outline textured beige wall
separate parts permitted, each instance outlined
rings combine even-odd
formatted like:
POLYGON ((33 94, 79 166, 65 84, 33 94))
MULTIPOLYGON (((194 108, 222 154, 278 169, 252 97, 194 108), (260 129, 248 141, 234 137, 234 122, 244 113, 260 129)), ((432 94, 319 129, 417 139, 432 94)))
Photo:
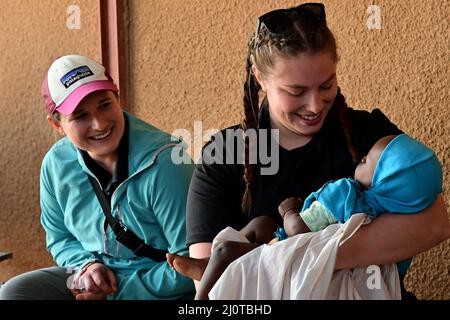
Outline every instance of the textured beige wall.
MULTIPOLYGON (((185 128, 193 132, 194 121, 202 121, 203 129, 222 128, 237 123, 241 118, 242 82, 244 78, 244 61, 248 37, 255 29, 257 17, 270 9, 295 5, 298 1, 265 0, 252 1, 232 0, 173 0, 169 2, 159 0, 145 1, 130 1, 130 81, 133 85, 130 91, 129 110, 171 133, 176 128, 185 128)), ((353 0, 325 1, 329 25, 337 37, 341 59, 338 68, 338 81, 351 106, 363 109, 381 108, 400 128, 435 149, 444 167, 445 175, 445 198, 450 209, 450 158, 449 91, 448 49, 450 38, 448 32, 449 1, 429 0, 374 1, 380 7, 382 18, 381 30, 368 30, 366 25, 369 15, 366 11, 372 1, 353 0)), ((423 299, 450 299, 450 241, 446 241, 439 246, 415 258, 407 279, 407 287, 423 299)))
MULTIPOLYGON (((193 129, 193 121, 202 121, 203 129, 220 128, 237 123, 241 116, 242 85, 247 38, 254 31, 257 17, 270 9, 297 4, 293 1, 232 0, 129 0, 130 18, 129 42, 131 95, 128 109, 145 119, 170 132, 177 128, 193 129)), ((57 137, 47 125, 39 92, 43 74, 55 56, 77 52, 99 59, 97 1, 29 0, 0 0, 1 92, 0 111, 3 115, 0 119, 0 249, 14 251, 14 259, 0 263, 0 282, 11 276, 34 268, 47 266, 53 262, 45 249, 45 239, 39 220, 39 168, 42 157, 57 137), (81 30, 66 29, 67 6, 75 4, 81 8, 81 30)), ((338 40, 341 58, 338 77, 343 92, 352 106, 365 109, 380 108, 405 131, 435 149, 444 166, 445 178, 445 198, 450 209, 450 188, 449 163, 450 159, 449 95, 448 49, 449 45, 448 24, 449 2, 437 0, 376 1, 382 11, 382 29, 369 31, 366 26, 368 1, 356 0, 326 1, 328 21, 338 40)), ((406 285, 422 299, 450 299, 449 276, 450 240, 415 258, 406 285)))
POLYGON ((14 259, 0 262, 0 281, 4 281, 13 275, 39 267, 52 265, 52 260, 45 248, 45 236, 40 223, 39 192, 39 173, 41 161, 45 153, 58 137, 47 122, 43 104, 40 94, 40 89, 44 74, 55 57, 71 53, 78 53, 91 56, 95 59, 99 59, 99 42, 98 9, 96 0, 73 0, 69 1, 57 0, 0 0, 0 46, 1 50, 0 61, 0 114, 0 189, 0 251, 13 251, 14 259), (79 30, 69 30, 66 26, 68 5, 78 5, 80 9, 81 24, 79 30))

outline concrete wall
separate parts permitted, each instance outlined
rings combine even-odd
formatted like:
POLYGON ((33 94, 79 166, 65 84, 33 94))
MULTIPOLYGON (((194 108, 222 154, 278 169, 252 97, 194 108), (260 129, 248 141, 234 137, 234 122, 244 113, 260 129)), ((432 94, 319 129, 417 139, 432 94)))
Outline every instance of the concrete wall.
POLYGON ((36 268, 52 265, 52 259, 45 248, 45 235, 40 223, 39 192, 39 174, 41 160, 48 149, 59 137, 46 121, 46 114, 40 92, 44 75, 53 60, 59 56, 71 53, 80 53, 100 60, 98 10, 97 1, 87 0, 68 1, 40 0, 0 0, 0 46, 1 50, 0 61, 0 114, 0 190, 0 251, 12 251, 14 256, 12 260, 0 262, 0 281, 4 281, 13 275, 36 268), (66 23, 74 15, 66 13, 69 5, 78 5, 80 9, 80 29, 68 29, 66 23))
MULTIPOLYGON (((178 128, 186 128, 193 133, 194 121, 201 121, 202 129, 222 128, 239 122, 241 117, 242 83, 244 77, 244 61, 248 36, 255 29, 257 17, 268 10, 295 5, 296 1, 266 0, 251 1, 231 0, 129 0, 129 28, 130 97, 127 109, 148 121, 170 132, 178 128)), ((40 162, 47 149, 58 138, 47 124, 39 92, 43 74, 55 56, 76 52, 99 59, 97 0, 74 1, 50 0, 32 1, 1 0, 0 5, 1 88, 0 147, 0 250, 14 251, 14 259, 0 263, 0 282, 11 276, 34 268, 48 266, 52 261, 45 249, 45 239, 39 220, 38 181, 40 162), (76 4, 81 8, 81 30, 67 30, 67 6, 76 4)), ((377 107, 383 110, 401 129, 435 149, 444 167, 444 196, 450 209, 450 155, 449 94, 448 45, 448 1, 427 0, 376 1, 381 10, 381 30, 368 30, 366 23, 370 15, 366 11, 372 1, 356 0, 325 0, 329 25, 337 37, 341 59, 338 68, 339 85, 351 106, 368 110, 377 107)), ((407 287, 422 299, 449 299, 450 241, 446 242, 416 257, 407 278, 407 287)))

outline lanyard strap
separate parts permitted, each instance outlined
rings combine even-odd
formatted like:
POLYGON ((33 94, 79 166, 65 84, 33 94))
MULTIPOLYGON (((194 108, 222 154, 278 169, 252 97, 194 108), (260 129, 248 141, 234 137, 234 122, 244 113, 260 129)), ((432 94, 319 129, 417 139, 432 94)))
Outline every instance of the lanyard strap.
POLYGON ((91 175, 87 174, 90 182, 94 190, 102 208, 107 222, 111 227, 116 236, 116 240, 134 252, 138 256, 144 256, 158 262, 166 261, 166 251, 153 248, 147 244, 133 232, 126 227, 120 220, 112 215, 110 204, 100 187, 98 183, 91 175))

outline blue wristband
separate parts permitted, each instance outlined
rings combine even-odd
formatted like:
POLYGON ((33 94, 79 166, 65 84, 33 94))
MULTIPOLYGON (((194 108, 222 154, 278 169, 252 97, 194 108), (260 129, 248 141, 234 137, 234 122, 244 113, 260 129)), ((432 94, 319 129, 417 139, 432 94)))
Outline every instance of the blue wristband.
POLYGON ((274 236, 278 238, 280 241, 283 240, 287 239, 288 237, 288 236, 285 231, 284 228, 280 227, 278 227, 278 229, 274 232, 274 236))

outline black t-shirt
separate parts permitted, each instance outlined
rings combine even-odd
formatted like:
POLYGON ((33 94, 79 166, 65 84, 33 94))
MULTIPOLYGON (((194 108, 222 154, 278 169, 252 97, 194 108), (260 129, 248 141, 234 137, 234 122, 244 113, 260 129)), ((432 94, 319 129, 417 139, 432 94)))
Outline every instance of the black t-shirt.
MULTIPOLYGON (((224 160, 224 164, 215 163, 211 164, 201 163, 197 164, 191 182, 188 196, 187 209, 187 245, 200 242, 212 242, 217 233, 229 225, 238 230, 245 226, 253 218, 264 214, 273 216, 282 226, 282 221, 277 209, 279 204, 285 199, 292 196, 304 198, 330 180, 353 176, 356 165, 353 161, 347 146, 346 140, 341 128, 336 110, 332 107, 321 129, 308 144, 302 147, 291 150, 279 149, 279 171, 273 175, 257 175, 251 190, 251 206, 249 214, 242 213, 241 204, 245 188, 242 164, 236 164, 236 155, 242 154, 242 150, 238 150, 237 143, 234 148, 225 148, 228 134, 237 130, 240 126, 235 126, 221 131, 219 135, 225 142, 223 148, 218 147, 213 149, 222 151, 225 160, 225 154, 233 150, 234 165, 224 160)), ((349 108, 350 123, 352 131, 352 140, 361 158, 366 154, 377 140, 386 135, 396 135, 402 132, 378 109, 368 112, 349 108)), ((260 128, 270 128, 268 110, 267 106, 263 106, 260 113, 260 128)), ((203 150, 203 160, 208 159, 205 149, 211 150, 212 144, 220 145, 217 138, 207 143, 203 150)))

